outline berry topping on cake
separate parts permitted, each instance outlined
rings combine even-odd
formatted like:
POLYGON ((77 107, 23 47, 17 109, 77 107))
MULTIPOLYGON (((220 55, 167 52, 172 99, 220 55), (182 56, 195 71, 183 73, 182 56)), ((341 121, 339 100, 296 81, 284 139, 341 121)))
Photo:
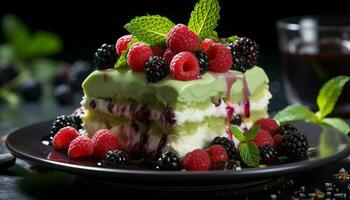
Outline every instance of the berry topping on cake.
POLYGON ((173 77, 177 80, 180 80, 185 81, 198 79, 200 72, 199 64, 197 59, 194 54, 193 54, 189 52, 182 52, 175 55, 170 64, 170 72, 173 77))
POLYGON ((208 48, 210 46, 216 42, 212 39, 208 38, 207 38, 203 40, 200 45, 200 49, 203 51, 206 51, 208 48))
POLYGON ((298 131, 291 133, 284 136, 280 144, 280 151, 285 155, 292 161, 296 161, 306 159, 307 157, 307 151, 309 147, 307 137, 302 133, 298 131))
POLYGON ((238 114, 234 115, 233 115, 230 122, 233 126, 234 125, 240 126, 242 122, 242 116, 238 114))
POLYGON ((98 48, 93 57, 93 61, 96 68, 96 69, 101 70, 106 69, 113 68, 115 63, 117 59, 117 54, 116 49, 114 45, 110 45, 105 43, 106 44, 102 44, 100 48, 98 48))
POLYGON ((215 72, 223 73, 228 71, 232 65, 232 56, 228 48, 225 47, 225 45, 217 43, 213 44, 206 50, 207 55, 208 53, 209 61, 209 70, 215 72))
POLYGON ((119 142, 117 138, 113 132, 107 129, 101 129, 95 133, 92 139, 94 146, 93 152, 93 156, 99 158, 103 158, 108 151, 118 149, 119 145, 119 142))
POLYGON ((196 149, 198 150, 195 150, 186 154, 183 160, 183 167, 188 171, 208 171, 211 167, 211 162, 209 154, 204 150, 196 149))
POLYGON ((274 142, 271 135, 270 134, 270 133, 262 129, 259 129, 258 133, 257 133, 256 137, 253 138, 252 141, 253 142, 259 147, 261 147, 267 145, 272 145, 273 147, 274 143, 274 142))
POLYGON ((134 43, 130 48, 128 53, 127 56, 127 62, 131 69, 136 72, 143 72, 144 70, 144 66, 147 61, 152 55, 152 51, 150 47, 147 44, 143 43, 134 43))
POLYGON ((92 141, 92 140, 85 136, 79 136, 72 141, 69 146, 68 153, 69 158, 77 158, 90 157, 92 154, 94 149, 94 145, 92 141))
POLYGON ((112 150, 107 152, 102 162, 103 165, 108 167, 112 167, 120 165, 124 165, 128 163, 130 160, 130 156, 126 153, 122 151, 116 150, 112 150))
POLYGON ((235 144, 234 142, 229 140, 225 137, 215 137, 211 143, 211 145, 216 145, 216 144, 220 145, 224 147, 228 155, 229 159, 235 159, 237 156, 237 149, 235 148, 235 144))
POLYGON ((165 60, 169 63, 171 63, 172 60, 175 55, 176 54, 169 49, 167 49, 164 54, 163 56, 165 60))
POLYGON ((273 147, 272 145, 265 145, 259 148, 260 154, 260 162, 263 164, 271 164, 275 163, 278 158, 277 153, 273 147))
POLYGON ((195 33, 190 30, 186 25, 182 24, 177 24, 177 25, 173 27, 170 31, 166 40, 167 47, 172 51, 176 53, 187 51, 191 52, 197 49, 199 42, 199 36, 195 33))
POLYGON ((258 46, 255 41, 245 37, 243 37, 234 42, 229 44, 228 47, 230 50, 233 58, 233 62, 232 69, 235 70, 239 71, 244 72, 248 69, 254 67, 257 63, 259 52, 258 46))
POLYGON ((146 78, 148 82, 155 83, 165 78, 169 73, 169 65, 167 61, 163 58, 158 56, 151 56, 146 63, 144 67, 146 78))
POLYGON ((198 60, 199 65, 200 69, 200 74, 202 75, 206 72, 208 71, 209 65, 208 61, 209 61, 208 55, 203 51, 199 50, 193 52, 194 54, 198 60))
POLYGON ((80 135, 78 131, 73 127, 69 126, 66 127, 62 128, 61 128, 53 138, 52 142, 54 149, 59 150, 64 150, 64 151, 68 150, 68 148, 71 142, 80 135))
POLYGON ((223 146, 218 144, 214 145, 213 145, 208 148, 207 151, 209 155, 211 162, 211 168, 214 169, 223 169, 225 165, 228 160, 228 156, 227 152, 223 146))
POLYGON ((262 118, 258 120, 255 123, 255 125, 259 125, 261 129, 262 129, 270 133, 271 134, 275 133, 274 132, 278 127, 278 122, 271 118, 262 118))
POLYGON ((156 167, 157 169, 170 171, 181 170, 181 164, 180 160, 176 154, 172 152, 165 152, 159 157, 157 161, 157 165, 156 167))
POLYGON ((127 35, 125 35, 119 38, 116 43, 116 50, 119 57, 121 55, 123 51, 127 50, 128 45, 132 40, 133 39, 131 34, 127 35))

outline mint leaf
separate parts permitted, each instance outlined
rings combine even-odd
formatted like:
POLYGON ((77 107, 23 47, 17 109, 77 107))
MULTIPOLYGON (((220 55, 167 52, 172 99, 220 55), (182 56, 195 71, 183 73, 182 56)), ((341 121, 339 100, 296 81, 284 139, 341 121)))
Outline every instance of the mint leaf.
POLYGON ((31 36, 31 37, 27 42, 27 44, 24 48, 23 46, 21 50, 22 57, 36 57, 47 56, 55 54, 61 51, 63 47, 63 43, 59 37, 55 34, 50 32, 43 31, 39 31, 35 33, 31 36))
POLYGON ((2 28, 4 36, 6 41, 12 45, 15 51, 19 51, 24 47, 27 45, 27 41, 29 40, 30 36, 30 31, 26 24, 17 17, 13 15, 7 15, 3 17, 2 22, 2 28))
POLYGON ((251 167, 255 167, 259 165, 260 158, 259 151, 259 150, 255 143, 251 142, 247 142, 249 143, 241 143, 239 147, 240 157, 241 157, 243 162, 249 166, 251 167))
POLYGON ((330 113, 331 113, 340 95, 345 84, 350 80, 350 76, 340 76, 333 78, 323 85, 323 86, 319 92, 317 99, 317 104, 319 108, 319 110, 318 114, 321 119, 323 118, 330 113))
POLYGON ((207 37, 216 41, 220 40, 219 39, 219 37, 217 31, 215 31, 215 30, 211 32, 207 37))
POLYGON ((296 104, 295 105, 291 105, 278 112, 274 117, 274 119, 282 123, 286 122, 302 120, 308 120, 313 121, 314 117, 315 119, 315 114, 306 107, 302 105, 296 104))
POLYGON ((127 62, 127 55, 128 51, 126 50, 122 52, 122 53, 115 64, 114 68, 115 67, 116 68, 123 67, 128 65, 127 62))
POLYGON ((237 126, 233 125, 231 127, 231 131, 235 138, 241 142, 245 142, 246 140, 246 138, 244 134, 237 126))
POLYGON ((345 134, 348 134, 350 132, 350 128, 349 124, 340 118, 325 118, 324 117, 323 122, 326 124, 332 127, 345 134))
POLYGON ((256 137, 257 133, 259 132, 260 126, 255 126, 251 127, 245 134, 245 137, 247 141, 249 141, 256 137))
POLYGON ((219 15, 220 9, 219 2, 216 0, 200 0, 195 6, 193 11, 192 12, 188 23, 188 27, 193 31, 196 33, 203 39, 209 36, 217 26, 218 21, 220 17, 220 13, 219 15))
POLYGON ((148 16, 136 17, 129 22, 130 23, 125 24, 124 28, 140 40, 145 42, 151 45, 155 45, 156 44, 160 45, 164 44, 169 31, 170 31, 175 24, 168 19, 168 18, 157 15, 146 15, 148 16))

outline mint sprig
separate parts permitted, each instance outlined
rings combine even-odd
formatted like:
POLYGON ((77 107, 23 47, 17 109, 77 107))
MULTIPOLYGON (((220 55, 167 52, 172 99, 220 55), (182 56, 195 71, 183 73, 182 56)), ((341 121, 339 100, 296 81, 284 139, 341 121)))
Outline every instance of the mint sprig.
POLYGON ((188 23, 188 27, 193 31, 196 33, 203 39, 211 35, 217 26, 219 18, 220 18, 220 8, 218 0, 201 0, 195 5, 194 9, 191 13, 191 15, 188 23))
POLYGON ((310 110, 305 106, 299 104, 288 106, 282 110, 277 113, 273 118, 277 120, 282 123, 301 120, 314 122, 315 123, 324 124, 332 127, 336 129, 341 132, 346 134, 350 132, 350 126, 343 120, 339 118, 326 118, 326 116, 332 112, 337 101, 346 83, 350 80, 350 76, 340 76, 333 78, 324 84, 320 90, 319 94, 317 98, 318 111, 315 113, 310 110))
POLYGON ((127 55, 130 48, 132 44, 133 44, 139 41, 139 39, 134 36, 133 36, 131 41, 128 44, 126 50, 122 51, 122 53, 119 57, 117 61, 114 66, 115 68, 119 68, 124 67, 128 65, 127 60, 127 55))
POLYGON ((260 159, 259 150, 257 146, 254 142, 251 142, 252 139, 255 138, 259 130, 259 126, 254 126, 251 128, 245 133, 244 133, 236 126, 231 126, 231 131, 235 137, 235 138, 241 142, 239 146, 239 152, 243 162, 249 166, 251 167, 255 167, 259 165, 260 159))
POLYGON ((128 31, 134 36, 140 40, 149 44, 150 45, 161 45, 165 44, 165 41, 169 31, 170 31, 175 24, 167 18, 159 15, 148 15, 146 16, 136 17, 133 19, 128 23, 124 25, 124 28, 128 31))

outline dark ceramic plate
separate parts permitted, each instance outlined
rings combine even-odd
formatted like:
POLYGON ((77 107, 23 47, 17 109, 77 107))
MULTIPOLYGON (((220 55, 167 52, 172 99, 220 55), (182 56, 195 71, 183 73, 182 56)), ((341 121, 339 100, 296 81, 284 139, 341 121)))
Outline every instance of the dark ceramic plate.
POLYGON ((104 181, 114 182, 116 184, 122 184, 127 187, 132 187, 136 184, 140 184, 149 189, 153 187, 170 187, 175 188, 180 187, 183 189, 188 186, 209 187, 214 185, 217 187, 241 187, 253 184, 261 183, 272 179, 305 171, 323 166, 344 158, 349 155, 350 149, 350 140, 348 136, 342 134, 331 128, 308 123, 301 122, 295 123, 296 127, 306 134, 310 145, 309 153, 309 159, 302 161, 292 163, 276 165, 263 168, 256 168, 244 169, 240 171, 220 171, 198 172, 187 172, 183 171, 173 172, 159 171, 136 169, 115 169, 99 167, 94 160, 73 160, 68 158, 66 154, 54 151, 52 147, 44 144, 42 141, 49 133, 51 122, 43 122, 21 128, 8 136, 6 144, 11 153, 16 156, 31 163, 47 167, 104 181))

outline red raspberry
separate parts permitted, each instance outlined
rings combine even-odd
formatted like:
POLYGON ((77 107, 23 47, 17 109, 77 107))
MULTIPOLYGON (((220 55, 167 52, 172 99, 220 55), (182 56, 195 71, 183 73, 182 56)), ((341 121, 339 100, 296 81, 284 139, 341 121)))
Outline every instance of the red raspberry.
POLYGON ((116 50, 119 57, 122 53, 122 52, 126 50, 128 45, 132 40, 132 35, 125 35, 121 37, 117 40, 116 45, 116 50))
POLYGON ((113 132, 107 129, 101 129, 96 132, 93 137, 92 140, 94 144, 94 147, 93 156, 99 158, 103 158, 108 151, 118 149, 119 145, 119 142, 117 138, 113 132))
POLYGON ((211 163, 211 168, 214 169, 222 169, 227 161, 228 161, 228 155, 224 147, 220 145, 211 145, 207 151, 210 157, 211 163))
POLYGON ((163 57, 163 55, 165 51, 165 49, 160 46, 156 45, 152 45, 154 46, 151 46, 151 48, 153 55, 161 57, 163 57))
POLYGON ((171 61, 175 55, 176 54, 169 49, 167 49, 164 54, 163 57, 168 63, 171 63, 171 61))
POLYGON ((174 56, 170 64, 170 72, 173 77, 177 80, 182 80, 184 81, 197 79, 199 76, 200 70, 198 61, 194 54, 193 54, 189 52, 182 52, 174 56))
POLYGON ((276 135, 274 135, 273 138, 274 144, 274 148, 276 148, 277 149, 283 137, 282 135, 278 134, 276 135))
POLYGON ((68 150, 68 148, 71 142, 80 135, 78 131, 74 128, 70 126, 69 126, 62 128, 58 131, 54 137, 52 142, 54 149, 59 150, 64 150, 64 151, 68 150))
POLYGON ((199 36, 195 33, 190 30, 186 25, 180 24, 175 25, 170 31, 166 40, 167 47, 173 51, 174 53, 178 53, 184 51, 188 51, 190 52, 195 51, 199 43, 199 36))
POLYGON ((259 125, 261 129, 262 129, 270 133, 270 134, 274 134, 272 133, 278 128, 278 124, 277 123, 274 119, 270 118, 262 118, 258 120, 255 123, 255 125, 259 125))
POLYGON ((68 153, 69 158, 76 158, 89 157, 92 155, 93 151, 93 144, 92 140, 85 136, 79 136, 72 141, 69 146, 68 153))
POLYGON ((198 149, 186 154, 183 160, 183 167, 188 171, 208 171, 211 167, 211 163, 210 158, 208 153, 204 150, 203 150, 198 149))
POLYGON ((212 46, 211 45, 215 43, 215 41, 209 38, 207 38, 203 40, 200 45, 200 48, 202 51, 206 51, 208 47, 212 46))
POLYGON ((229 49, 224 46, 223 44, 215 43, 216 44, 212 44, 206 51, 207 55, 208 53, 209 61, 209 69, 210 71, 223 73, 228 71, 232 65, 233 64, 232 60, 232 56, 229 49))
POLYGON ((138 72, 143 72, 144 70, 144 66, 150 56, 152 56, 152 52, 151 48, 147 45, 143 43, 134 43, 130 48, 127 57, 127 61, 132 70, 138 72))
POLYGON ((266 145, 270 145, 274 146, 274 142, 271 135, 266 131, 262 129, 260 129, 255 138, 252 139, 252 143, 253 142, 259 147, 265 146, 266 145))

